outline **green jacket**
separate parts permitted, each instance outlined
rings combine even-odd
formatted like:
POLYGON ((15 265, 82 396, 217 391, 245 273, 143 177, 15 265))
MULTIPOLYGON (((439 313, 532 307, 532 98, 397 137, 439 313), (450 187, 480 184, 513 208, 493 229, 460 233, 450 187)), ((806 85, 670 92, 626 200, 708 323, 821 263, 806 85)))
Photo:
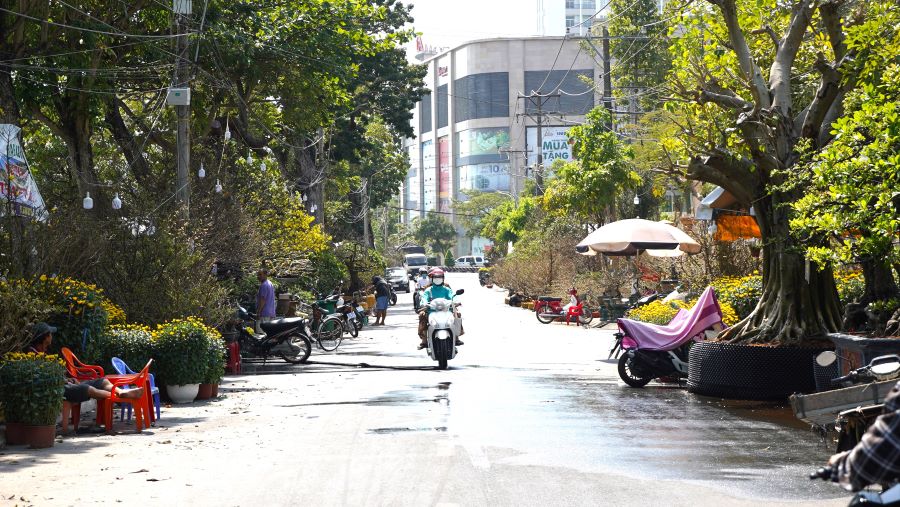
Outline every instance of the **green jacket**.
POLYGON ((454 292, 450 288, 445 285, 439 286, 433 284, 424 291, 423 296, 424 300, 423 304, 426 304, 435 299, 445 299, 452 300, 454 296, 454 292))

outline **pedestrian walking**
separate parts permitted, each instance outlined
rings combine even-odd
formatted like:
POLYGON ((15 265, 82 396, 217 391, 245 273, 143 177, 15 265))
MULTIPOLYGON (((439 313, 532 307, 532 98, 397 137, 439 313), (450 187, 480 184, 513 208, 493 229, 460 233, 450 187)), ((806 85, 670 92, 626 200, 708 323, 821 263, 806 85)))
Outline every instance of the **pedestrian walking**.
POLYGON ((256 297, 257 321, 256 329, 257 333, 261 333, 260 323, 272 320, 276 316, 275 307, 275 297, 274 286, 268 279, 268 272, 264 269, 260 269, 257 274, 257 278, 260 283, 259 289, 256 297))

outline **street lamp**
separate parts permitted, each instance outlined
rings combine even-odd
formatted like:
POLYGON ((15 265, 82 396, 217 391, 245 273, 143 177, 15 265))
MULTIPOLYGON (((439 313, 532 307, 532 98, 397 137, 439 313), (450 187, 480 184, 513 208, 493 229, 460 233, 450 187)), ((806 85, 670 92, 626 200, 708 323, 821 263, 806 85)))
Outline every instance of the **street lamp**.
POLYGON ((635 195, 634 199, 633 200, 633 204, 636 206, 640 204, 640 199, 638 195, 635 195))

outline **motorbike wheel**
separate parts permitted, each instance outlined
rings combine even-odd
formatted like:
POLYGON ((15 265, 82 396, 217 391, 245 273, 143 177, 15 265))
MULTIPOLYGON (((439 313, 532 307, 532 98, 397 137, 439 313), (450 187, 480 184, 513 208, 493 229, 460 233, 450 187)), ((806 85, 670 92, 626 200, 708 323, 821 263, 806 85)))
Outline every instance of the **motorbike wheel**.
POLYGON ((578 317, 581 324, 583 325, 587 325, 591 323, 594 317, 593 316, 593 312, 587 309, 587 313, 582 313, 582 315, 578 317))
POLYGON ((344 329, 342 321, 337 316, 332 316, 325 319, 319 324, 316 335, 317 341, 320 347, 324 350, 330 352, 336 350, 341 343, 344 329))
POLYGON ((285 353, 281 355, 282 359, 291 364, 296 364, 305 363, 309 357, 311 353, 312 346, 311 342, 307 337, 300 334, 297 334, 290 336, 288 344, 295 354, 291 354, 285 353))
POLYGON ((392 292, 390 298, 390 304, 391 306, 395 306, 397 303, 397 297, 396 293, 392 292))
POLYGON ((449 369, 448 368, 448 360, 443 358, 438 361, 438 369, 443 370, 449 369))
POLYGON ((546 317, 542 316, 540 311, 536 311, 535 313, 538 321, 544 324, 549 324, 556 320, 556 316, 548 316, 546 317))
POLYGON ((628 385, 632 387, 639 388, 643 387, 649 383, 652 379, 652 377, 641 377, 636 375, 632 370, 632 358, 626 353, 619 358, 618 365, 618 372, 622 380, 628 385))
POLYGON ((347 329, 350 335, 354 338, 358 337, 359 329, 358 324, 356 319, 350 319, 347 324, 347 329))
POLYGON ((414 309, 417 313, 419 311, 420 303, 420 299, 421 299, 420 295, 418 291, 416 291, 413 296, 413 301, 414 309))

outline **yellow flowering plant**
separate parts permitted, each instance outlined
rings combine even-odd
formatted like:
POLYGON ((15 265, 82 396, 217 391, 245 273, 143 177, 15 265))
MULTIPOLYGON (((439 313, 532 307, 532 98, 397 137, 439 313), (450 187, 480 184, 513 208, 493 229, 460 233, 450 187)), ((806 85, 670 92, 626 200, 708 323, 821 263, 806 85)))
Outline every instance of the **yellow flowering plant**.
MULTIPOLYGON (((676 300, 669 302, 665 302, 658 300, 630 310, 625 317, 635 320, 661 325, 668 324, 675 316, 680 308, 690 311, 696 303, 698 299, 693 299, 689 301, 676 300)), ((738 315, 731 305, 719 300, 719 306, 723 315, 723 323, 727 326, 731 326, 739 321, 738 315)))

